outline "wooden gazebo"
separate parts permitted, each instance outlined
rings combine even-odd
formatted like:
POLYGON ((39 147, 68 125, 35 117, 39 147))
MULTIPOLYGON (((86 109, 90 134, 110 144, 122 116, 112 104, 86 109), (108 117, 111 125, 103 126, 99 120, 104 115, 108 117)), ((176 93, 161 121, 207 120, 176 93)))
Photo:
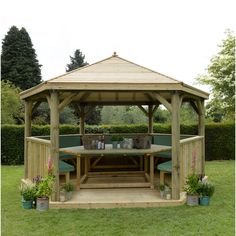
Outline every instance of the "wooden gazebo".
MULTIPOLYGON (((183 102, 189 102, 197 113, 199 118, 198 125, 198 134, 197 139, 190 138, 189 141, 197 141, 197 148, 202 151, 198 152, 200 163, 200 167, 199 172, 204 173, 205 150, 204 145, 204 100, 208 98, 207 93, 179 81, 141 66, 124 59, 118 56, 115 52, 113 56, 93 64, 77 69, 65 74, 44 82, 39 85, 25 91, 20 94, 21 98, 25 101, 25 154, 24 158, 25 172, 25 178, 32 178, 32 175, 45 174, 45 170, 46 160, 49 155, 53 158, 56 177, 56 185, 55 183, 56 194, 54 200, 59 201, 59 173, 58 169, 59 153, 59 114, 63 108, 72 102, 77 102, 80 115, 80 133, 82 136, 85 132, 84 124, 87 106, 104 105, 137 105, 148 117, 148 133, 153 134, 153 114, 160 104, 164 105, 172 115, 172 199, 179 199, 180 195, 180 188, 182 175, 180 166, 182 161, 181 156, 186 151, 181 143, 180 136, 180 107, 183 102), (43 140, 31 138, 31 117, 33 112, 41 103, 47 101, 50 108, 50 140, 43 140), (29 145, 35 145, 34 154, 30 153, 29 145), (36 145, 40 143, 41 147, 36 145)), ((191 155, 191 148, 187 151, 191 155)))

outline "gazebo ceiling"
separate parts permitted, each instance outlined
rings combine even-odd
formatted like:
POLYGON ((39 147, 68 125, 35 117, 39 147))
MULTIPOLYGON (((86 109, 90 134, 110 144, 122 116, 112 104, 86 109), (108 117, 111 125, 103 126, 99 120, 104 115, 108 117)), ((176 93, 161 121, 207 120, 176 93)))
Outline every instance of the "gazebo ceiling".
POLYGON ((209 94, 169 77, 131 62, 119 57, 114 52, 113 56, 93 64, 72 71, 65 74, 44 82, 37 86, 22 92, 20 95, 22 99, 28 99, 37 101, 45 99, 50 90, 55 90, 59 91, 60 99, 64 99, 69 96, 75 101, 86 104, 139 104, 151 104, 156 103, 158 94, 167 100, 170 100, 172 91, 178 91, 183 95, 183 99, 188 100, 196 97, 206 99, 208 98, 209 94))

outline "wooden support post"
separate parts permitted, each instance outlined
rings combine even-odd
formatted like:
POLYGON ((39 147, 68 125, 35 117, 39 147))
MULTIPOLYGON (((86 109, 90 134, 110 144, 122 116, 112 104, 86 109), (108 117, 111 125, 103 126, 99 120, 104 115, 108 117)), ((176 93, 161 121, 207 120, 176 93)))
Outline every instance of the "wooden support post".
POLYGON ((55 201, 59 201, 59 112, 58 108, 59 104, 59 99, 58 94, 56 91, 52 91, 51 93, 50 100, 50 105, 51 103, 50 110, 50 132, 51 148, 50 153, 53 160, 54 169, 54 173, 56 177, 55 186, 55 195, 52 200, 55 201))
POLYGON ((179 171, 180 147, 180 111, 179 100, 180 100, 178 92, 175 91, 172 95, 171 99, 172 111, 172 197, 175 201, 176 200, 180 198, 180 176, 179 171))
POLYGON ((80 106, 80 134, 83 135, 85 134, 85 107, 84 106, 80 106))
POLYGON ((81 160, 80 155, 78 155, 76 156, 77 162, 76 170, 77 178, 77 190, 81 189, 80 188, 80 181, 81 167, 81 160))
POLYGON ((151 189, 154 189, 154 158, 153 154, 151 154, 149 155, 150 163, 150 179, 151 189))
POLYGON ((24 178, 27 179, 28 177, 29 170, 28 169, 28 145, 26 138, 31 136, 31 125, 32 107, 33 103, 30 101, 25 101, 25 122, 24 143, 24 178))
POLYGON ((203 136, 204 136, 204 138, 202 142, 202 168, 201 172, 203 172, 200 174, 205 174, 205 113, 204 104, 204 100, 199 101, 197 102, 198 106, 198 111, 199 109, 198 118, 199 116, 198 123, 198 135, 203 136))
POLYGON ((148 133, 151 134, 153 133, 153 105, 148 105, 148 133))

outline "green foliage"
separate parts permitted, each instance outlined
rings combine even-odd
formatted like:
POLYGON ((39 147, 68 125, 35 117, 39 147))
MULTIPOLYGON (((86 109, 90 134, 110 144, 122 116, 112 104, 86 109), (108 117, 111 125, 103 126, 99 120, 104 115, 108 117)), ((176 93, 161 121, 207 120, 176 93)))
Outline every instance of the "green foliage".
MULTIPOLYGON (((212 124, 206 124, 205 130, 206 160, 229 159, 235 159, 235 127, 234 123, 214 123, 212 124)), ((23 164, 24 142, 24 125, 3 125, 1 128, 2 141, 1 144, 1 158, 2 164, 23 164)), ((85 126, 86 133, 105 133, 146 133, 148 129, 146 125, 104 125, 100 126, 85 126)), ((33 125, 32 130, 32 136, 44 136, 50 134, 50 126, 48 125, 43 126, 33 125)), ((60 134, 79 134, 79 126, 67 125, 60 125, 60 134)), ((171 134, 171 126, 167 124, 154 124, 154 133, 160 133, 171 134)), ((197 125, 181 125, 181 134, 190 134, 194 135, 197 134, 197 125)))
POLYGON ((204 196, 212 197, 214 193, 215 189, 214 185, 212 183, 205 181, 207 182, 200 182, 198 193, 200 194, 200 197, 206 197, 204 196))
POLYGON ((205 130, 205 146, 206 158, 207 160, 228 159, 235 159, 235 124, 233 123, 223 123, 221 124, 214 123, 210 124, 207 124, 205 130))
POLYGON ((36 188, 37 189, 36 192, 36 196, 39 197, 47 197, 51 196, 53 190, 53 186, 55 179, 55 177, 53 176, 47 176, 37 183, 36 188))
POLYGON ((23 108, 23 104, 19 96, 20 89, 14 86, 11 82, 7 81, 2 81, 1 84, 1 123, 4 124, 12 124, 19 123, 21 120, 23 116, 22 110, 23 108))
POLYGON ((118 136, 117 135, 114 135, 111 137, 111 141, 114 142, 118 142, 118 136))
POLYGON ((79 49, 77 49, 74 53, 74 57, 70 56, 70 60, 71 60, 70 64, 67 64, 66 72, 68 72, 76 69, 80 67, 82 67, 88 65, 88 63, 84 61, 85 57, 79 49))
POLYGON ((160 188, 159 186, 160 191, 164 191, 165 189, 165 185, 164 184, 160 184, 160 188))
POLYGON ((194 174, 188 175, 188 176, 186 180, 186 183, 184 187, 184 192, 185 190, 188 195, 193 195, 198 194, 200 187, 199 177, 198 175, 193 173, 194 174))
POLYGON ((75 191, 74 190, 74 186, 70 183, 67 183, 63 184, 64 185, 60 188, 63 190, 67 192, 75 191))
POLYGON ((140 109, 136 106, 105 106, 102 108, 101 115, 101 123, 104 124, 117 124, 115 125, 124 124, 140 124, 145 123, 147 122, 147 118, 140 109))
POLYGON ((37 56, 33 47, 30 37, 25 28, 18 29, 16 26, 12 26, 3 40, 2 44, 1 63, 1 80, 7 80, 12 82, 16 86, 24 90, 32 87, 40 83, 41 83, 41 72, 39 62, 38 64, 37 56))
MULTIPOLYGON (((50 110, 48 104, 49 103, 44 102, 40 104, 40 105, 37 109, 33 114, 33 116, 32 123, 34 124, 41 125, 50 124, 50 110)), ((76 124, 80 121, 79 120, 74 113, 73 109, 70 107, 68 106, 67 105, 59 115, 59 120, 60 124, 76 124)))
POLYGON ((36 195, 36 185, 29 180, 28 179, 25 183, 21 183, 20 188, 19 186, 20 193, 25 201, 27 201, 34 200, 36 195))
POLYGON ((197 78, 200 83, 210 85, 212 89, 212 99, 209 103, 207 107, 207 115, 216 121, 221 121, 222 117, 234 119, 235 103, 235 37, 232 32, 228 30, 226 33, 226 37, 220 46, 220 50, 217 55, 213 56, 207 70, 208 70, 208 75, 203 75, 197 78))

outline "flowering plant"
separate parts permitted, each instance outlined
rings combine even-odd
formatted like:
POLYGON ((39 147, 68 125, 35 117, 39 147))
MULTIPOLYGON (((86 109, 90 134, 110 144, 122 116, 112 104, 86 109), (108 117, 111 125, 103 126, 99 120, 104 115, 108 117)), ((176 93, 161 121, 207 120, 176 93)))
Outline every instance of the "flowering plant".
POLYGON ((213 184, 212 182, 211 184, 210 180, 209 182, 206 176, 204 177, 203 177, 199 184, 199 188, 198 192, 200 195, 200 197, 211 197, 214 193, 215 188, 213 184))
POLYGON ((38 182, 36 186, 37 191, 36 192, 37 197, 48 197, 52 194, 54 181, 55 181, 55 177, 51 175, 50 175, 46 177, 41 179, 38 182))
POLYGON ((36 195, 36 184, 31 181, 32 180, 27 179, 23 181, 19 187, 20 193, 25 201, 27 201, 34 200, 34 199, 36 195))

